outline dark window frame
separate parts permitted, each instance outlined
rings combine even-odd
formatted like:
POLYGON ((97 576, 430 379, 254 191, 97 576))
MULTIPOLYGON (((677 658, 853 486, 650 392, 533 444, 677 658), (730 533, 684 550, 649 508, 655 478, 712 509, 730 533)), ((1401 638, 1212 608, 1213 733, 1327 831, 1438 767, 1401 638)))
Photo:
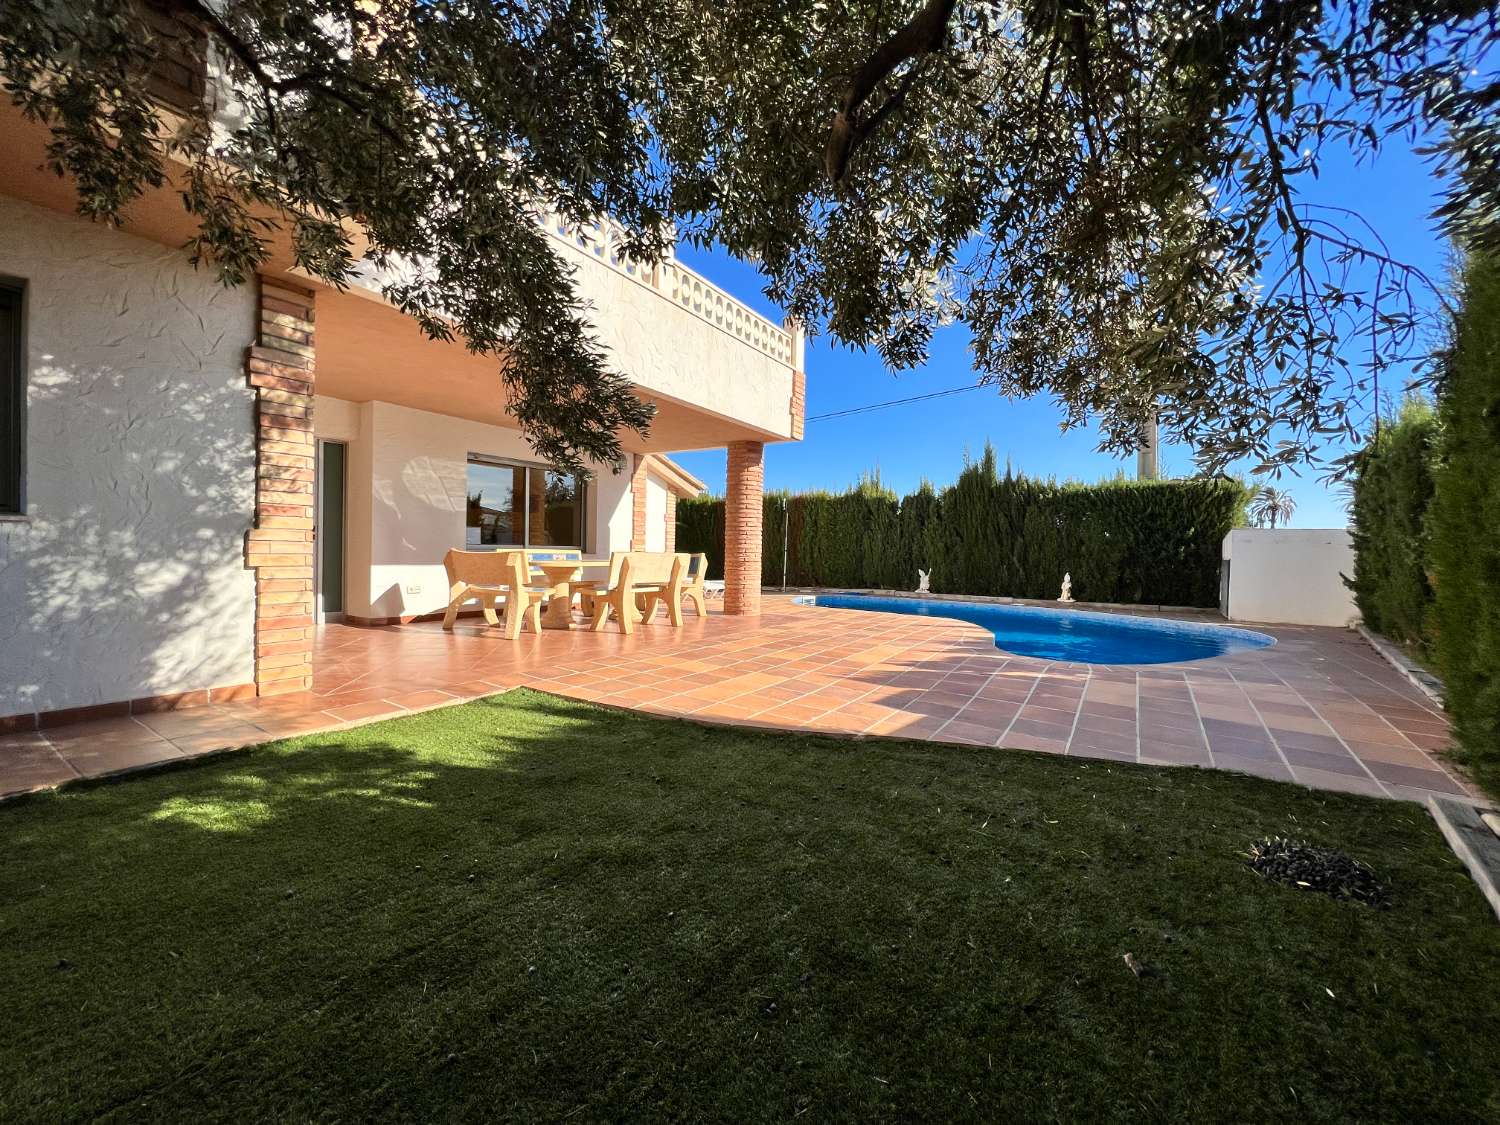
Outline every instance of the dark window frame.
POLYGON ((25 345, 25 283, 19 280, 0 276, 0 515, 23 515, 25 511, 25 452, 27 375, 25 345))

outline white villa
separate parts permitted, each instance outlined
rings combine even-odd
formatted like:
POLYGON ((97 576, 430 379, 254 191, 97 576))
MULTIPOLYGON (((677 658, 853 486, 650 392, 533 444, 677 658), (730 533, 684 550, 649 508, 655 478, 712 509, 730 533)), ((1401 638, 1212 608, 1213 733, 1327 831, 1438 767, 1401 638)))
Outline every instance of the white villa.
POLYGON ((292 270, 287 246, 278 245, 258 284, 226 290, 181 251, 192 229, 171 184, 135 203, 122 230, 76 218, 72 185, 43 168, 45 132, 6 103, 0 110, 0 726, 24 727, 173 703, 299 691, 311 685, 314 631, 327 619, 377 627, 442 613, 448 598, 441 558, 453 546, 574 545, 589 554, 672 548, 675 499, 704 487, 665 457, 668 451, 729 448, 726 613, 759 612, 761 462, 764 444, 802 437, 803 342, 796 326, 777 326, 674 260, 644 269, 616 257, 608 224, 580 231, 539 216, 576 275, 612 362, 658 410, 649 437, 621 435, 628 457, 579 480, 538 462, 509 416, 494 361, 427 338, 373 289, 331 290, 292 270))

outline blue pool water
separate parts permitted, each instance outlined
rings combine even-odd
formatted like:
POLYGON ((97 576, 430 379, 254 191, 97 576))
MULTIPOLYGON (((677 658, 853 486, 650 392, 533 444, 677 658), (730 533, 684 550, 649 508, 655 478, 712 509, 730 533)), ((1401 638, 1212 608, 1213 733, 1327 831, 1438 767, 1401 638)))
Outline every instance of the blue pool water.
POLYGON ((1250 630, 1189 622, 1075 610, 1060 610, 1020 605, 886 597, 860 594, 820 594, 801 600, 822 607, 854 609, 948 618, 976 624, 993 632, 997 648, 1023 656, 1080 663, 1149 664, 1188 661, 1274 645, 1273 637, 1250 630))

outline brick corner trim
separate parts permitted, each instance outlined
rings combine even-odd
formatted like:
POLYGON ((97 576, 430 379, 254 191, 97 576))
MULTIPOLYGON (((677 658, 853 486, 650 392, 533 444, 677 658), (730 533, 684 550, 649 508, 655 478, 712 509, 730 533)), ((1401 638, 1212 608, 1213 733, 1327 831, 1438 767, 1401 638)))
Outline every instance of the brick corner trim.
POLYGON ((633 456, 630 488, 632 497, 632 527, 630 549, 636 551, 643 551, 647 549, 647 512, 648 470, 645 456, 637 454, 633 456))
POLYGON ((761 442, 737 441, 728 443, 725 524, 725 592, 724 611, 725 615, 758 616, 761 608, 762 538, 764 459, 764 446, 761 442))
POLYGON ((798 370, 793 372, 793 382, 790 403, 790 432, 792 440, 803 440, 805 424, 805 399, 806 377, 804 372, 798 370))
POLYGON ((311 688, 314 614, 313 582, 315 453, 312 425, 314 374, 314 293, 283 280, 261 277, 259 281, 258 342, 247 350, 247 378, 256 393, 256 464, 255 525, 246 535, 246 566, 255 571, 255 687, 261 697, 311 688))

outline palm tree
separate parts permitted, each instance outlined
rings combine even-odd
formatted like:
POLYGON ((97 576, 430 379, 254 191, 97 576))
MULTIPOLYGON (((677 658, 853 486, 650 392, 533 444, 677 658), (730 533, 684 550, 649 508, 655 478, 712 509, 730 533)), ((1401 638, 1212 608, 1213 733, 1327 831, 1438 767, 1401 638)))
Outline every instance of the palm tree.
POLYGON ((1283 526, 1289 522, 1296 509, 1296 503, 1290 492, 1267 485, 1261 487, 1256 493, 1250 509, 1250 516, 1257 526, 1266 526, 1274 530, 1280 522, 1283 526))

